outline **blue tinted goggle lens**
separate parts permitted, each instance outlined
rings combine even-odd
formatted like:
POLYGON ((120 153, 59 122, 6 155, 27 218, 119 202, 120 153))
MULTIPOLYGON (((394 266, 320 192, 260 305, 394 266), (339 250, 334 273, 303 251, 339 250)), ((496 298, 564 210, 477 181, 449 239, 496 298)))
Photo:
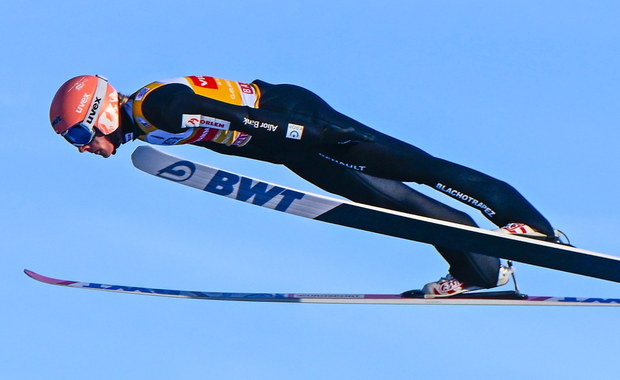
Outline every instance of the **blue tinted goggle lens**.
POLYGON ((95 132, 93 128, 92 130, 85 126, 80 124, 78 124, 68 129, 65 133, 61 134, 68 142, 75 146, 83 146, 88 144, 92 141, 95 136, 95 132))

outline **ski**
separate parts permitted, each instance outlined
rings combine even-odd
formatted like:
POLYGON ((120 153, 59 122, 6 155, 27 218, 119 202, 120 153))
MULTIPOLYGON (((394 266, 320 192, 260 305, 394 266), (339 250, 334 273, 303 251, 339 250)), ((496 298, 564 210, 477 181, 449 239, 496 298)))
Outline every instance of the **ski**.
POLYGON ((592 298, 529 296, 512 291, 467 293, 455 296, 442 298, 425 298, 421 296, 406 296, 402 294, 332 294, 310 293, 234 293, 161 289, 63 280, 44 276, 28 270, 24 270, 25 274, 38 281, 49 284, 75 288, 87 289, 132 294, 193 299, 228 301, 295 303, 346 304, 377 304, 400 305, 511 305, 534 306, 620 306, 620 298, 592 298))
POLYGON ((283 212, 334 224, 444 247, 483 254, 577 274, 613 281, 620 282, 620 257, 613 256, 558 244, 531 239, 390 210, 314 194, 269 183, 173 156, 148 146, 140 146, 132 153, 132 160, 135 167, 149 174, 211 193, 283 212))

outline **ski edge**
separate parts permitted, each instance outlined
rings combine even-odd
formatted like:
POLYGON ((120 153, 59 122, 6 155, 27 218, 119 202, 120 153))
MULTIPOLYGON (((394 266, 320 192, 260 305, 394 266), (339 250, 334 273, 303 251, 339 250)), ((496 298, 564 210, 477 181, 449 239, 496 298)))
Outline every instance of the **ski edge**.
POLYGON ((357 294, 291 293, 233 293, 160 289, 63 280, 45 276, 24 268, 24 273, 34 280, 48 284, 69 287, 114 292, 119 293, 207 300, 257 302, 339 304, 414 305, 452 305, 541 306, 620 306, 620 299, 602 298, 556 297, 517 295, 523 298, 514 297, 515 292, 505 292, 513 294, 512 298, 485 298, 485 293, 472 293, 456 297, 436 298, 421 298, 405 297, 400 294, 357 294))

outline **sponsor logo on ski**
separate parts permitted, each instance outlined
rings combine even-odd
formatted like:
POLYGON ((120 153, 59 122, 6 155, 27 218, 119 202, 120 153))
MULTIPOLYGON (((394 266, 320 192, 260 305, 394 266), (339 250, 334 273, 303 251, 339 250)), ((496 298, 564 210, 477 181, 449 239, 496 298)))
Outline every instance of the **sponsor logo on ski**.
POLYGON ((110 285, 94 283, 89 283, 82 287, 94 289, 114 291, 131 292, 135 292, 149 294, 174 295, 181 295, 183 292, 176 290, 160 289, 148 288, 136 287, 116 285, 110 285))
POLYGON ((620 304, 620 299, 606 298, 585 298, 569 297, 565 297, 561 299, 560 298, 559 302, 567 302, 588 303, 597 303, 610 304, 615 303, 620 304))
POLYGON ((157 176, 170 180, 177 182, 185 181, 192 177, 196 170, 196 166, 192 162, 183 160, 184 161, 179 161, 165 168, 158 171, 157 176))
POLYGON ((291 139, 301 140, 303 134, 304 128, 304 126, 290 123, 288 125, 287 132, 285 137, 291 139))
MULTIPOLYGON (((303 193, 289 189, 259 181, 254 180, 221 170, 218 170, 203 190, 219 195, 226 196, 242 201, 271 208, 280 211, 287 211, 293 202, 304 197, 303 193), (267 202, 273 202, 270 206, 267 202)), ((171 167, 166 169, 173 169, 171 167)))

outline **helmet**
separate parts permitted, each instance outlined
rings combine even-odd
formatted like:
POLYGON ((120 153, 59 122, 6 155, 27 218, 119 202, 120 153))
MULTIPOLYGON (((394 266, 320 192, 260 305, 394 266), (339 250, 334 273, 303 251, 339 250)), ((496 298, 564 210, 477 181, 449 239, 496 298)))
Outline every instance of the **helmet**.
POLYGON ((84 75, 72 78, 63 84, 54 96, 50 109, 50 121, 54 130, 75 146, 83 146, 91 142, 96 133, 95 128, 105 135, 109 135, 119 127, 119 113, 118 92, 108 83, 107 79, 101 76, 84 75))

